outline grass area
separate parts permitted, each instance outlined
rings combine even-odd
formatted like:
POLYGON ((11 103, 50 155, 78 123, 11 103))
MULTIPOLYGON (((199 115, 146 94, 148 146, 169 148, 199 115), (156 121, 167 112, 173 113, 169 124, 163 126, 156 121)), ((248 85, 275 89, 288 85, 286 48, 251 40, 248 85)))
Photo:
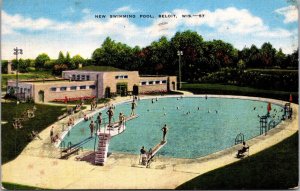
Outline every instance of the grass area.
POLYGON ((109 66, 94 66, 90 65, 92 66, 86 66, 79 69, 77 70, 81 70, 96 71, 124 71, 124 70, 109 66))
POLYGON ((288 101, 289 99, 289 95, 292 94, 295 102, 298 103, 298 92, 290 92, 271 90, 258 89, 249 87, 243 87, 231 85, 215 84, 182 84, 182 89, 185 90, 190 91, 196 94, 210 94, 239 95, 243 95, 261 97, 265 97, 283 100, 288 101))
POLYGON ((225 190, 228 189, 232 190, 241 189, 286 189, 298 186, 299 176, 298 172, 299 168, 298 164, 298 133, 295 134, 278 144, 257 154, 250 156, 237 162, 209 172, 199 176, 177 187, 177 189, 221 189, 225 190))
POLYGON ((36 187, 29 186, 18 184, 6 182, 2 182, 2 185, 5 189, 10 190, 51 190, 49 189, 48 189, 36 187))
POLYGON ((65 107, 44 105, 36 104, 37 111, 35 113, 35 117, 26 121, 22 122, 23 129, 14 129, 13 124, 13 118, 17 116, 20 117, 22 113, 28 109, 33 107, 34 103, 22 103, 17 106, 15 102, 10 103, 1 103, 2 111, 1 110, 2 118, 2 122, 4 121, 8 123, 1 125, 2 143, 2 163, 5 163, 13 159, 19 155, 29 142, 29 133, 33 130, 39 132, 41 131, 56 121, 58 116, 62 115, 66 109, 65 107))
MULTIPOLYGON (((23 73, 19 73, 19 75, 18 75, 20 80, 30 79, 34 79, 53 78, 53 80, 55 76, 52 75, 50 71, 33 71, 35 72, 23 73)), ((2 74, 1 85, 2 91, 5 90, 6 86, 8 80, 15 80, 16 78, 16 74, 2 74)))
POLYGON ((256 69, 252 68, 254 69, 246 69, 246 71, 253 71, 260 72, 264 73, 265 72, 269 73, 274 72, 274 73, 279 72, 294 73, 292 72, 297 73, 298 73, 298 70, 296 69, 256 69))

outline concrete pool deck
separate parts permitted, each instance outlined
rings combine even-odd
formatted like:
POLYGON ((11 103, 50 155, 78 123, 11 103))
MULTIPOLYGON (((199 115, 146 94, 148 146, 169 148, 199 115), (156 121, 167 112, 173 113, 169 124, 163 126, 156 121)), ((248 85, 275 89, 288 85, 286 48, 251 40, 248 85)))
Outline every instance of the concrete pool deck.
MULTIPOLYGON (((213 154, 204 157, 192 159, 167 158, 158 156, 155 161, 151 164, 151 168, 144 168, 138 165, 139 160, 139 156, 135 155, 118 153, 113 153, 109 156, 105 166, 97 166, 93 165, 87 161, 76 161, 76 156, 72 156, 67 160, 56 159, 59 155, 59 151, 54 145, 50 144, 49 134, 51 125, 39 134, 44 140, 33 140, 16 159, 2 166, 2 181, 47 188, 60 189, 107 189, 111 188, 116 189, 173 189, 185 182, 195 177, 215 169, 235 162, 241 160, 234 157, 240 145, 235 146, 213 154)), ((276 144, 289 137, 298 131, 298 105, 292 103, 293 113, 293 119, 284 121, 264 135, 258 136, 246 142, 250 147, 250 156, 276 144)), ((276 104, 282 104, 287 103, 282 101, 262 98, 258 98, 239 96, 226 96, 208 95, 208 98, 213 97, 219 97, 243 99, 249 99, 261 101, 269 101, 276 104)), ((55 128, 59 130, 61 121, 54 124, 55 128)), ((119 98, 114 102, 126 101, 128 99, 119 98)), ((91 152, 85 151, 79 155, 86 155, 91 152)), ((203 97, 206 95, 195 95, 195 97, 203 97)), ((186 97, 194 97, 192 94, 186 97)))

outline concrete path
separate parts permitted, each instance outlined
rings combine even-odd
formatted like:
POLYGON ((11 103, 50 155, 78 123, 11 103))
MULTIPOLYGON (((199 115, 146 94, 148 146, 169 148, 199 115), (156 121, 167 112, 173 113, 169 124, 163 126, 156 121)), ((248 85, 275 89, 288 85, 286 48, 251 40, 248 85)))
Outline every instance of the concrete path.
MULTIPOLYGON (((48 138, 50 129, 48 128, 39 135, 43 138, 43 141, 35 140, 29 144, 19 156, 14 160, 2 166, 2 181, 41 187, 57 189, 117 189, 174 189, 179 185, 197 176, 220 167, 239 161, 240 159, 235 158, 236 152, 240 145, 203 157, 195 159, 183 159, 156 157, 156 161, 151 164, 151 168, 144 168, 138 164, 139 160, 139 156, 135 155, 116 153, 111 154, 106 162, 105 166, 99 166, 91 165, 88 160, 76 161, 76 155, 66 160, 60 160, 53 157, 46 157, 50 151, 44 148, 51 148, 56 149, 52 144, 42 142, 48 138), (40 147, 46 143, 49 147, 40 147)), ((275 128, 269 131, 267 135, 262 135, 250 140, 247 142, 250 147, 250 156, 276 144, 289 137, 298 131, 298 105, 292 104, 294 114, 292 120, 287 120, 283 122, 275 128)), ((272 101, 272 103, 285 103, 280 101, 268 99, 261 99, 272 101)), ((236 98, 247 99, 247 97, 233 96, 236 98)), ((84 155, 89 152, 84 152, 79 155, 84 155)), ((118 99, 117 101, 126 100, 124 99, 118 99)))
POLYGON ((177 92, 181 93, 186 96, 187 95, 195 95, 191 92, 179 90, 174 91, 177 92))

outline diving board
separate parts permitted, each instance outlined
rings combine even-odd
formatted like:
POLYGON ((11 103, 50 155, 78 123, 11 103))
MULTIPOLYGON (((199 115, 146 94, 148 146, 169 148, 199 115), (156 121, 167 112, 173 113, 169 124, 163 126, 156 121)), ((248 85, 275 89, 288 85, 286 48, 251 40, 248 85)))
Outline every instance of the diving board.
POLYGON ((159 143, 154 147, 153 146, 151 157, 155 155, 167 142, 168 141, 162 141, 159 143))
POLYGON ((145 168, 149 168, 152 161, 152 160, 157 152, 166 145, 167 141, 161 141, 161 142, 157 144, 157 145, 150 149, 152 150, 147 153, 145 154, 147 155, 142 156, 142 162, 141 164, 145 166, 147 167, 145 168))

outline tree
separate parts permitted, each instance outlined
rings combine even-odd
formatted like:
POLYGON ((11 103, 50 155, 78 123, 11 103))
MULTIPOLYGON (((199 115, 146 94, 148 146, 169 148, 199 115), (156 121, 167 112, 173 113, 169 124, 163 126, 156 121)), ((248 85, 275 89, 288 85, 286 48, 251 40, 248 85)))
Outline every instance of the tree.
POLYGON ((56 64, 65 64, 65 59, 64 55, 62 51, 60 51, 58 57, 57 61, 56 59, 56 64))
POLYGON ((7 74, 8 70, 7 72, 8 61, 6 60, 1 60, 1 72, 5 74, 7 74))
POLYGON ((44 66, 45 62, 50 60, 49 56, 45 53, 41 53, 43 54, 38 55, 35 60, 35 66, 37 69, 41 69, 45 67, 44 66))
POLYGON ((280 66, 282 68, 287 68, 286 57, 284 53, 283 54, 281 47, 277 53, 276 51, 275 58, 275 64, 273 65, 278 66, 280 66))
POLYGON ((68 53, 67 51, 66 56, 64 60, 64 64, 68 66, 69 69, 75 69, 76 66, 72 64, 71 59, 69 52, 68 53))
POLYGON ((270 67, 274 64, 274 60, 276 51, 269 42, 265 43, 264 43, 261 48, 260 52, 260 56, 261 62, 264 67, 270 67))
POLYGON ((71 60, 72 65, 71 63, 72 69, 78 68, 79 64, 85 65, 85 60, 78 54, 74 56, 73 56, 71 60))

